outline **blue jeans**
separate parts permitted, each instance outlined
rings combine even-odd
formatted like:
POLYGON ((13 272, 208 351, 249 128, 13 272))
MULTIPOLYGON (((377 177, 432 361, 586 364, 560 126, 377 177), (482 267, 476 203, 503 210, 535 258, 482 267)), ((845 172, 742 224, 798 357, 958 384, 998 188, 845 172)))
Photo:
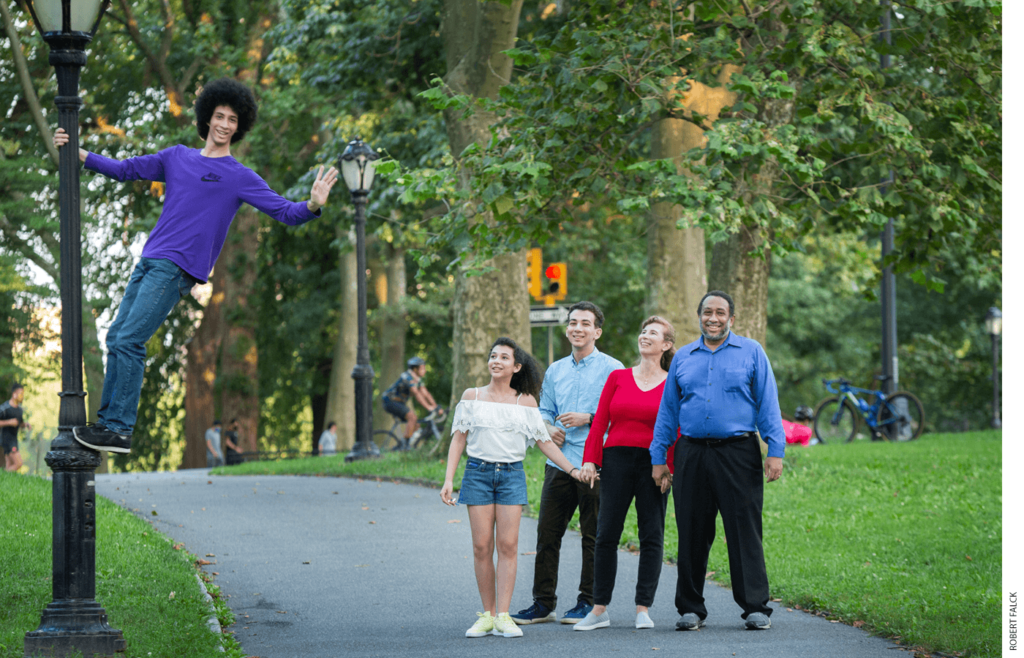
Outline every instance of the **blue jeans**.
POLYGON ((123 434, 131 434, 135 424, 145 369, 146 343, 155 333, 177 302, 191 291, 197 280, 170 260, 141 258, 131 276, 116 317, 107 334, 106 343, 108 349, 104 387, 97 421, 110 429, 123 434))

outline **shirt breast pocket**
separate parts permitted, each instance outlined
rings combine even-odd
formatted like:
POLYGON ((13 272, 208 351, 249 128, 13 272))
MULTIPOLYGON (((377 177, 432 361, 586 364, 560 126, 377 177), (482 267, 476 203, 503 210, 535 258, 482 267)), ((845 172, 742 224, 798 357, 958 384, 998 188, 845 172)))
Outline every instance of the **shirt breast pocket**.
POLYGON ((728 392, 742 392, 750 390, 750 373, 745 369, 736 369, 726 368, 724 374, 724 389, 728 392))

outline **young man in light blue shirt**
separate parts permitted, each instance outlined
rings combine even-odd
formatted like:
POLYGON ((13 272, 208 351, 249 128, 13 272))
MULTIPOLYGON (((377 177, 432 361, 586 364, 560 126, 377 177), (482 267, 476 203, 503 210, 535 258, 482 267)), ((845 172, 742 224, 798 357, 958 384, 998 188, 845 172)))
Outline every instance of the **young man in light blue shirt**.
MULTIPOLYGON (((539 408, 552 439, 577 470, 581 468, 586 439, 605 383, 612 371, 624 367, 620 361, 600 352, 595 345, 602 332, 603 314, 594 303, 583 301, 570 306, 566 335, 572 347, 572 354, 550 365, 545 375, 539 408)), ((519 624, 531 624, 555 620, 556 593, 561 542, 575 511, 579 508, 582 539, 583 562, 577 604, 560 619, 563 624, 575 624, 584 619, 593 606, 594 555, 600 489, 578 481, 547 460, 538 521, 538 533, 532 606, 511 616, 519 624)))

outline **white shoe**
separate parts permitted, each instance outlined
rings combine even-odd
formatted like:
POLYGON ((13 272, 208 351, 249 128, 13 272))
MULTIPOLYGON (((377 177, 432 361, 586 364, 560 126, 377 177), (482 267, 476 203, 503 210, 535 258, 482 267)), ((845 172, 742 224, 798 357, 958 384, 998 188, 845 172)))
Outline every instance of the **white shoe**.
POLYGON ((654 628, 654 624, 647 611, 637 612, 635 627, 637 629, 647 629, 654 628))
POLYGON ((521 637, 523 633, 516 623, 511 618, 506 611, 494 618, 491 634, 497 636, 502 636, 506 638, 515 637, 521 637))
POLYGON ((578 631, 587 631, 610 626, 610 617, 607 610, 600 615, 595 616, 593 612, 588 612, 587 616, 581 621, 577 623, 573 626, 573 630, 578 631))
POLYGON ((482 613, 477 613, 478 619, 470 629, 466 631, 466 637, 472 638, 479 637, 483 637, 491 634, 494 627, 495 618, 494 618, 489 611, 482 613))

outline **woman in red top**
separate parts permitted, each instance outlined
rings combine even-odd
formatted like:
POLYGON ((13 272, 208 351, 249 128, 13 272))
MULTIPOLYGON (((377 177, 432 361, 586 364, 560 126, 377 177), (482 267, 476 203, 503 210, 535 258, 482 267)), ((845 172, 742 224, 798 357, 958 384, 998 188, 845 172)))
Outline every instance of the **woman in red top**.
POLYGON ((651 464, 649 449, 667 374, 674 352, 674 329, 670 322, 658 316, 651 316, 643 322, 638 339, 640 363, 632 368, 613 371, 606 382, 585 446, 581 480, 601 480, 600 502, 595 552, 594 608, 583 621, 574 626, 574 630, 589 630, 610 626, 610 620, 606 608, 610 602, 617 570, 617 550, 627 512, 635 497, 640 544, 640 560, 635 599, 637 613, 636 628, 654 628, 647 609, 652 605, 659 580, 662 564, 668 481, 660 488, 650 476, 651 464))

